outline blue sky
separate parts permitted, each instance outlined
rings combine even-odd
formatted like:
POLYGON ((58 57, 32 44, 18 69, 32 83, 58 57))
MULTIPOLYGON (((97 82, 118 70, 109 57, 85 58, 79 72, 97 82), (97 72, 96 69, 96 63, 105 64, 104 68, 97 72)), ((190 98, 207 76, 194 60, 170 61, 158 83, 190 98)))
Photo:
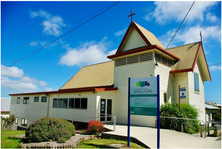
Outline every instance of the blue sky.
MULTIPOLYGON (((133 20, 154 34, 159 40, 166 47, 175 32, 186 14, 192 3, 192 1, 181 2, 177 1, 142 1, 138 2, 132 1, 122 1, 97 17, 84 24, 70 33, 32 55, 1 71, 1 97, 9 97, 9 93, 14 93, 44 91, 57 90, 73 76, 82 66, 108 61, 107 56, 115 53, 131 21, 128 16, 132 11, 137 14, 133 16, 133 20)), ((62 35, 78 26, 100 12, 117 1, 69 1, 65 2, 51 1, 47 2, 41 1, 37 2, 1 1, 1 67, 3 68, 19 60, 61 36, 62 35), (10 52, 15 49, 17 50, 10 52)), ((199 33, 202 32, 203 38, 203 46, 213 82, 209 81, 204 83, 205 89, 205 101, 215 101, 221 104, 221 64, 213 65, 221 62, 221 1, 196 1, 193 7, 179 31, 170 45, 172 47, 200 41, 199 33)))

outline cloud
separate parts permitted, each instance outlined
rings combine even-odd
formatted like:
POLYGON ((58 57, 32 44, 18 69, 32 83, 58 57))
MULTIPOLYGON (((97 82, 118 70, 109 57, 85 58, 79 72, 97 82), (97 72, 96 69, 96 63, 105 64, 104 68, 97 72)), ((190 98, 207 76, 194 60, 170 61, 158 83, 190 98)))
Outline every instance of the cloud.
POLYGON ((114 35, 119 36, 124 35, 127 29, 126 28, 120 31, 114 33, 116 34, 114 35))
MULTIPOLYGON (((154 3, 156 6, 155 10, 145 17, 146 21, 150 21, 150 18, 155 18, 156 22, 162 25, 167 23, 171 23, 173 21, 181 22, 184 18, 191 6, 193 2, 191 1, 155 1, 155 3, 154 3)), ((193 6, 186 19, 188 21, 186 22, 199 21, 203 22, 204 11, 208 9, 218 3, 215 1, 196 1, 193 6)))
MULTIPOLYGON (((1 86, 5 88, 8 88, 11 94, 12 93, 25 92, 29 92, 40 91, 42 87, 49 89, 49 87, 46 87, 47 83, 48 82, 37 80, 39 79, 28 77, 30 76, 25 76, 23 70, 16 67, 8 67, 2 70, 1 81, 1 86)), ((6 66, 2 65, 0 66, 3 68, 6 66)))
POLYGON ((209 67, 210 71, 217 71, 221 70, 221 66, 216 66, 214 65, 209 67))
POLYGON ((106 52, 106 47, 108 44, 108 42, 105 42, 104 39, 100 42, 95 42, 95 41, 83 43, 78 47, 76 48, 70 48, 68 44, 66 45, 67 53, 63 55, 60 59, 59 64, 70 66, 79 65, 92 64, 106 61, 110 60, 107 57, 109 54, 114 52, 115 51, 106 52))
POLYGON ((12 77, 16 78, 25 76, 24 75, 24 74, 23 70, 16 67, 7 67, 3 65, 1 65, 1 68, 6 68, 2 70, 1 73, 2 76, 12 77))
POLYGON ((67 24, 63 23, 63 19, 62 18, 58 16, 54 16, 51 14, 43 10, 39 10, 39 12, 33 12, 35 11, 30 12, 31 19, 32 18, 39 17, 43 17, 41 18, 45 19, 42 23, 41 25, 43 26, 43 33, 46 34, 50 34, 56 36, 60 36, 58 35, 62 34, 61 27, 67 26, 65 25, 67 24))
POLYGON ((211 13, 207 13, 206 18, 208 21, 214 22, 218 21, 218 18, 214 15, 211 13))
MULTIPOLYGON (((210 38, 216 41, 220 41, 221 39, 221 30, 220 26, 211 26, 203 27, 199 25, 195 25, 197 26, 192 26, 188 28, 181 30, 177 33, 170 46, 171 47, 175 46, 177 43, 182 42, 183 44, 187 44, 195 42, 200 41, 200 30, 203 37, 203 41, 204 43, 208 43, 210 38)), ((165 48, 173 36, 175 32, 176 29, 172 29, 165 34, 158 38, 163 45, 165 48)))

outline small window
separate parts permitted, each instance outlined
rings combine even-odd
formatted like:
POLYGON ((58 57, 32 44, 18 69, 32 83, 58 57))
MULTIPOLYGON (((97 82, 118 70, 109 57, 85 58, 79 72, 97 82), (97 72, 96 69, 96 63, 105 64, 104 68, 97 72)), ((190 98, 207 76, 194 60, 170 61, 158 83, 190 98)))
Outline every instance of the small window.
POLYGON ((34 97, 34 102, 39 102, 39 97, 34 97))
POLYGON ((62 109, 63 108, 67 108, 68 103, 68 99, 63 99, 62 109))
POLYGON ((70 98, 69 101, 69 108, 74 108, 75 107, 74 104, 74 98, 70 98))
POLYGON ((58 103, 57 99, 53 99, 53 108, 57 108, 58 107, 58 103))
POLYGON ((194 73, 194 91, 199 92, 199 74, 195 72, 194 73))
POLYGON ((42 96, 41 101, 42 102, 47 102, 47 97, 46 96, 42 96))
POLYGON ((164 102, 165 104, 167 100, 166 93, 164 93, 164 102))
POLYGON ((16 117, 15 124, 18 124, 18 117, 16 117))
POLYGON ((87 109, 87 98, 82 98, 81 101, 81 109, 87 109))
POLYGON ((20 97, 17 97, 17 104, 20 104, 20 97))
POLYGON ((23 104, 29 104, 29 97, 24 97, 23 100, 23 104))
POLYGON ((27 127, 27 119, 23 118, 21 120, 21 125, 27 127))

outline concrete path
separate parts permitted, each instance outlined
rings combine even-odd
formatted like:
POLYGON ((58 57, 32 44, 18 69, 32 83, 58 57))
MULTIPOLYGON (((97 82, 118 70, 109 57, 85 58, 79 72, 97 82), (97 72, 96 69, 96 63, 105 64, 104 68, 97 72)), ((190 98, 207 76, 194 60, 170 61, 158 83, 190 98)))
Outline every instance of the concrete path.
MULTIPOLYGON (((218 138, 213 139, 208 137, 204 139, 199 137, 188 134, 166 129, 161 129, 160 132, 160 148, 210 148, 208 149, 217 148, 221 148, 221 140, 217 141, 215 140, 218 138)), ((135 138, 137 139, 148 146, 153 149, 158 147, 157 146, 157 129, 155 128, 146 127, 138 126, 131 126, 130 129, 130 136, 135 138)), ((127 136, 127 126, 121 125, 117 125, 115 131, 105 132, 107 134, 122 136, 127 136)), ((105 125, 106 128, 113 130, 113 125, 105 125)))

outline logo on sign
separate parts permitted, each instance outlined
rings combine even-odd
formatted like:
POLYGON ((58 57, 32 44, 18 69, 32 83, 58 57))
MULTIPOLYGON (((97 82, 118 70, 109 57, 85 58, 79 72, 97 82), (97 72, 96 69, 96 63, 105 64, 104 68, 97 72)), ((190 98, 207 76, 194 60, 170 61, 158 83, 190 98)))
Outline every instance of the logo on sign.
POLYGON ((139 81, 137 82, 136 83, 136 87, 141 87, 150 86, 150 83, 147 81, 139 81))

